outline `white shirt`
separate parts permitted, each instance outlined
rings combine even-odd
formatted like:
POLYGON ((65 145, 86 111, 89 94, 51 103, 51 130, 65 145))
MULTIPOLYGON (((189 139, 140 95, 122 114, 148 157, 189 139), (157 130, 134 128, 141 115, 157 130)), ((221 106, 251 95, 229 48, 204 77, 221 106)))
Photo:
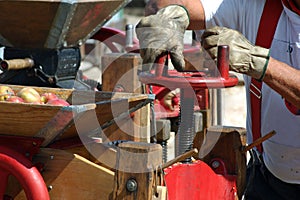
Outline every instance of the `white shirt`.
MULTIPOLYGON (((266 166, 275 176, 286 182, 300 184, 300 117, 293 114, 287 109, 284 103, 284 99, 277 93, 265 84, 263 84, 262 93, 262 106, 261 131, 262 135, 266 134, 273 130, 276 130, 276 135, 264 142, 263 145, 264 150, 263 155, 266 166)), ((206 27, 209 28, 217 25, 226 27, 240 31, 252 44, 255 44, 257 32, 265 1, 266 0, 201 0, 205 11, 206 23, 206 27)), ((300 68, 300 16, 285 7, 279 20, 271 47, 271 56, 276 59, 286 63, 298 69, 300 68)), ((248 143, 252 143, 250 97, 249 92, 250 77, 244 75, 247 98, 247 135, 248 143)))

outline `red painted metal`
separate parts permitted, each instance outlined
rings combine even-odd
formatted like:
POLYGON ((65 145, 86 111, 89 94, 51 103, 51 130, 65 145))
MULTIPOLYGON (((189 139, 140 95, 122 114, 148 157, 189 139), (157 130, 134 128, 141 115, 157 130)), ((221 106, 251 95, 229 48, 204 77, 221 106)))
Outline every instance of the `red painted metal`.
POLYGON ((155 71, 150 73, 148 72, 144 72, 139 75, 140 81, 143 83, 152 85, 161 86, 165 87, 171 90, 178 88, 184 89, 187 88, 191 88, 194 90, 198 89, 217 88, 222 88, 231 87, 237 85, 238 81, 237 77, 229 74, 228 48, 225 46, 221 46, 217 49, 219 49, 218 60, 217 65, 219 73, 214 76, 210 76, 203 72, 179 72, 175 70, 168 70, 168 66, 166 64, 168 58, 166 55, 158 57, 155 66, 155 71))
POLYGON ((205 89, 210 88, 220 88, 231 87, 237 85, 238 81, 238 79, 236 76, 230 75, 226 78, 219 76, 221 77, 212 77, 208 76, 203 72, 179 72, 175 70, 168 70, 168 74, 164 76, 157 76, 151 73, 146 72, 142 73, 141 73, 139 77, 141 82, 148 84, 167 87, 171 90, 173 90, 177 88, 190 88, 197 89, 201 88, 205 89))
POLYGON ((197 99, 197 103, 199 107, 199 110, 208 110, 210 108, 210 104, 209 91, 208 89, 198 89, 200 90, 195 90, 196 97, 197 99))
POLYGON ((90 38, 93 39, 103 42, 111 51, 115 53, 119 53, 121 51, 116 47, 119 45, 124 48, 126 48, 126 51, 128 52, 132 52, 139 53, 139 43, 137 39, 135 38, 133 38, 133 47, 127 48, 129 47, 126 47, 126 39, 125 41, 126 36, 125 32, 114 28, 108 27, 103 27, 90 38))
POLYGON ((39 152, 40 145, 42 144, 43 140, 42 138, 27 137, 19 136, 0 135, 0 146, 3 146, 8 147, 21 154, 26 155, 26 156, 28 160, 32 160, 33 155, 34 155, 39 152))
POLYGON ((214 171, 215 173, 220 174, 227 175, 227 170, 225 164, 222 159, 218 158, 215 158, 210 161, 210 165, 214 171))
POLYGON ((224 174, 217 174, 212 168, 202 161, 199 160, 195 162, 190 164, 179 163, 165 169, 165 180, 168 192, 168 200, 181 200, 185 199, 194 200, 233 200, 237 199, 236 176, 224 174))
MULTIPOLYGON (((222 78, 227 79, 229 78, 229 46, 228 46, 222 45, 224 46, 218 46, 218 56, 219 54, 217 61, 217 66, 219 73, 222 78)), ((215 75, 218 76, 218 74, 215 75)))
MULTIPOLYGON (((218 49, 217 70, 211 75, 201 71, 195 72, 179 72, 175 70, 168 70, 167 60, 169 59, 168 55, 165 55, 158 57, 154 65, 155 70, 148 72, 144 72, 139 75, 140 81, 145 84, 162 89, 157 89, 153 92, 158 100, 156 103, 157 112, 159 117, 168 116, 176 117, 180 115, 179 114, 175 104, 175 112, 165 109, 165 114, 161 111, 164 106, 162 102, 163 96, 168 92, 177 88, 194 90, 194 93, 197 99, 195 107, 201 110, 209 109, 209 98, 208 89, 213 88, 222 88, 231 87, 237 85, 238 79, 236 76, 229 74, 229 46, 219 46, 218 49)), ((195 51, 196 48, 192 48, 191 51, 195 51)))
MULTIPOLYGON (((23 154, 17 151, 16 151, 9 147, 2 145, 0 147, 0 169, 1 173, 4 177, 4 181, 8 175, 13 175, 20 183, 25 192, 26 196, 28 200, 50 200, 47 188, 43 179, 40 173, 37 169, 27 157, 23 154)), ((2 178, 0 185, 0 197, 3 197, 6 186, 7 181, 4 182, 2 178)))

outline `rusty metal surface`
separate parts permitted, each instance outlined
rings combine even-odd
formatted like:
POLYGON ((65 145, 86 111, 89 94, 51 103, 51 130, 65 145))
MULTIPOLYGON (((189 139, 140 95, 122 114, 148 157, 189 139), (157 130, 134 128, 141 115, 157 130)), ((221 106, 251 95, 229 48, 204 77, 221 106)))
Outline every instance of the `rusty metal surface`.
POLYGON ((132 0, 64 0, 60 1, 56 0, 7 0, 5 1, 0 1, 0 45, 19 48, 45 48, 52 49, 56 48, 77 46, 82 44, 101 28, 112 16, 132 0))

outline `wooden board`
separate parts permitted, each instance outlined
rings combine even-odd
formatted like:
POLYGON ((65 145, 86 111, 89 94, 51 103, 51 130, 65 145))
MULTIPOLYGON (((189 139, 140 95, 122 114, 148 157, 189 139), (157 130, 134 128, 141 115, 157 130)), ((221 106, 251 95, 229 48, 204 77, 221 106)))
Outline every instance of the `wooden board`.
MULTIPOLYGON (((76 154, 72 154, 65 151, 44 148, 46 149, 41 149, 40 153, 34 158, 34 162, 40 163, 44 164, 42 175, 49 190, 50 200, 60 200, 64 199, 69 200, 81 200, 85 199, 90 200, 108 200, 109 196, 113 189, 114 179, 114 172, 108 169, 95 164, 76 154)), ((16 187, 15 183, 8 188, 9 194, 14 194, 16 200, 21 200, 26 199, 24 192, 16 187)))
MULTIPOLYGON (((109 92, 113 91, 117 88, 122 90, 125 92, 142 94, 143 92, 142 84, 139 80, 138 73, 142 66, 142 59, 138 53, 109 53, 102 56, 102 89, 109 92)), ((105 131, 107 136, 111 140, 127 140, 141 142, 150 142, 150 107, 144 107, 139 110, 135 112, 132 118, 121 122, 121 126, 113 126, 109 128, 105 131)))

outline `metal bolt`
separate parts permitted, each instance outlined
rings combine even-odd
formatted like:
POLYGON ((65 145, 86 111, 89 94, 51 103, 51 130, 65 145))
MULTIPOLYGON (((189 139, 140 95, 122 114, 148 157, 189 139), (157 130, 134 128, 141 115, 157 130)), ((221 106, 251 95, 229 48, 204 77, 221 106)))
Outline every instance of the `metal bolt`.
POLYGON ((54 186, 50 185, 47 187, 48 191, 50 191, 54 188, 52 187, 54 186))
POLYGON ((216 167, 217 169, 220 165, 219 161, 213 161, 211 165, 212 165, 212 167, 216 169, 216 167))
POLYGON ((131 24, 127 24, 125 28, 126 32, 126 47, 133 47, 133 32, 134 26, 131 24))
POLYGON ((129 192, 133 192, 137 190, 138 185, 136 181, 137 180, 132 179, 128 179, 130 180, 127 180, 126 184, 126 188, 129 192))

